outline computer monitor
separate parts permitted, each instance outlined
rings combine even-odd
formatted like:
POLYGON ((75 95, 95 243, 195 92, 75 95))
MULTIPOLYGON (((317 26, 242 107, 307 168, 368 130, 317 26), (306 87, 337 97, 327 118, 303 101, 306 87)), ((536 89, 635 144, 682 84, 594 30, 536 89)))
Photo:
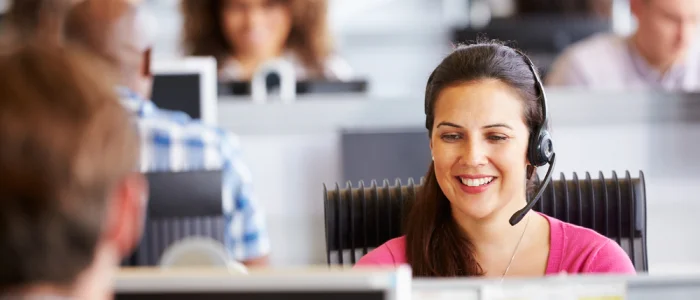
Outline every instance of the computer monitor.
POLYGON ((461 28, 455 28, 452 33, 452 41, 460 43, 474 41, 482 37, 499 40, 511 43, 518 48, 527 52, 540 52, 558 54, 574 43, 598 33, 612 31, 612 21, 603 19, 551 14, 532 14, 530 15, 508 18, 495 18, 489 24, 482 28, 465 27, 461 28))
POLYGON ((395 269, 339 270, 320 269, 316 270, 262 271, 252 271, 249 275, 228 273, 224 270, 174 270, 170 271, 152 270, 131 270, 127 269, 120 271, 116 281, 116 300, 159 300, 163 299, 174 300, 217 300, 221 299, 252 300, 282 299, 299 300, 397 300, 410 299, 411 287, 411 271, 409 267, 400 267, 395 269))
POLYGON ((149 185, 149 197, 146 224, 141 242, 131 255, 122 262, 122 266, 153 266, 158 264, 164 251, 174 243, 183 239, 195 236, 202 237, 207 237, 223 242, 224 238, 225 224, 223 217, 222 196, 222 170, 196 170, 177 172, 152 172, 146 174, 149 185))
POLYGON ((597 18, 554 14, 528 14, 521 16, 506 18, 496 18, 483 28, 475 28, 471 27, 455 28, 452 33, 452 40, 456 43, 467 43, 485 38, 501 40, 508 44, 526 52, 538 67, 542 77, 547 75, 556 58, 567 48, 577 42, 598 33, 612 31, 612 24, 610 20, 597 18))
POLYGON ((217 69, 215 59, 210 57, 183 57, 185 58, 161 59, 156 59, 152 62, 151 69, 154 81, 153 83, 152 100, 158 107, 165 109, 186 112, 191 118, 200 120, 204 123, 211 125, 216 125, 218 92, 217 91, 217 69))
POLYGON ((388 178, 398 178, 405 183, 411 177, 417 182, 424 176, 431 161, 431 154, 428 141, 427 131, 423 128, 403 128, 394 130, 390 129, 382 130, 347 129, 341 131, 342 180, 356 183, 361 180, 368 184, 373 179, 388 178))

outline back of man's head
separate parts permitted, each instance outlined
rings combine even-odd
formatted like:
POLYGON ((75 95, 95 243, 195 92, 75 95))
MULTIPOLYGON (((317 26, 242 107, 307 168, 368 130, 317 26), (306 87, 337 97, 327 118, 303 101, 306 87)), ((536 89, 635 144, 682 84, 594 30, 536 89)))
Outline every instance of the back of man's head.
POLYGON ((14 40, 30 37, 40 36, 45 39, 47 38, 56 40, 61 38, 61 31, 65 15, 76 0, 11 0, 7 11, 5 24, 10 31, 14 40))
POLYGON ((0 294, 28 289, 36 285, 72 287, 79 276, 92 266, 97 257, 106 257, 97 249, 108 249, 116 264, 135 244, 142 228, 125 222, 137 223, 143 201, 135 202, 134 197, 142 199, 145 186, 142 176, 136 173, 138 161, 138 133, 128 114, 120 104, 112 85, 107 81, 98 61, 74 49, 45 45, 17 46, 0 57, 0 294))
POLYGON ((152 40, 150 19, 143 9, 139 9, 137 5, 125 0, 85 0, 73 6, 66 18, 65 36, 68 41, 95 53, 106 60, 118 73, 120 84, 125 85, 148 98, 150 94, 150 52, 152 40))

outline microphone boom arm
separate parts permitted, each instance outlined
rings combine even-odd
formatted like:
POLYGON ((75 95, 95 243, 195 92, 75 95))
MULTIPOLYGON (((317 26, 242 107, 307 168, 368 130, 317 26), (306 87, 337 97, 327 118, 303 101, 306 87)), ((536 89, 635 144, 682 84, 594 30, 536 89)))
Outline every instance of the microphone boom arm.
POLYGON ((509 221, 509 222, 513 227, 520 222, 530 209, 532 209, 537 202, 541 197, 547 185, 550 183, 552 174, 556 161, 556 154, 552 152, 552 156, 548 164, 549 166, 548 170, 543 181, 540 186, 534 198, 522 209, 513 214, 509 221))

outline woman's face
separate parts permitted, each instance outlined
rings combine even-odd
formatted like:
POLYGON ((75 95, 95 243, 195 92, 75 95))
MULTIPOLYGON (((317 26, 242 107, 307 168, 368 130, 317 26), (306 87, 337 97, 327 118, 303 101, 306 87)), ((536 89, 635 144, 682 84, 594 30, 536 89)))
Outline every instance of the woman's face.
POLYGON ((494 79, 487 79, 447 87, 438 96, 434 112, 434 122, 430 145, 434 160, 435 174, 440 187, 450 202, 455 216, 473 219, 481 219, 496 216, 499 212, 512 213, 524 204, 517 200, 524 200, 526 185, 527 150, 529 131, 524 120, 523 103, 519 95, 505 83, 494 79), (503 209, 509 205, 514 209, 503 209))
POLYGON ((292 20, 291 11, 285 1, 281 0, 223 0, 221 24, 223 33, 236 52, 241 55, 259 57, 257 56, 267 57, 280 55, 284 50, 285 44, 292 27, 292 20))

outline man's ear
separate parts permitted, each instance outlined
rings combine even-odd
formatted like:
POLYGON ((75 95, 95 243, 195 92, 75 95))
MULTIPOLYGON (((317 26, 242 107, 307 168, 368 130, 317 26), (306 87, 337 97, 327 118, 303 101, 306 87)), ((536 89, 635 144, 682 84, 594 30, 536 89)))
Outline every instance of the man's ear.
POLYGON ((143 52, 142 75, 145 77, 151 77, 152 75, 151 68, 152 52, 152 48, 150 47, 143 52))
POLYGON ((648 3, 644 3, 649 0, 630 0, 629 2, 630 12, 634 15, 632 16, 638 17, 638 16, 643 5, 645 5, 648 3))
POLYGON ((148 184, 144 175, 139 173, 133 173, 124 177, 115 187, 112 192, 105 235, 103 239, 107 242, 115 246, 122 258, 130 255, 139 244, 143 233, 146 215, 148 196, 148 184))

